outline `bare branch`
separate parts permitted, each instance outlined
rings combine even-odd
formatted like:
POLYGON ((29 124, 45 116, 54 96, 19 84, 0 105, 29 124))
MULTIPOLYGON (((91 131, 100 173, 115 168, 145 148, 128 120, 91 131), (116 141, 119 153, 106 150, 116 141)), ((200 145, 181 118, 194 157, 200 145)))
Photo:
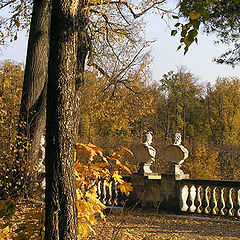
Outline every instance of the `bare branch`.
POLYGON ((111 78, 102 67, 101 67, 97 64, 93 62, 89 63, 88 65, 93 67, 99 71, 100 73, 108 78, 111 78))
POLYGON ((17 0, 11 0, 13 1, 9 1, 5 3, 0 3, 0 9, 2 9, 15 2, 17 0))
POLYGON ((133 16, 134 18, 135 19, 143 15, 147 12, 153 8, 157 5, 159 5, 165 2, 165 0, 161 0, 163 1, 158 1, 154 3, 150 6, 141 12, 136 14, 127 2, 123 2, 122 4, 124 4, 129 10, 133 16))

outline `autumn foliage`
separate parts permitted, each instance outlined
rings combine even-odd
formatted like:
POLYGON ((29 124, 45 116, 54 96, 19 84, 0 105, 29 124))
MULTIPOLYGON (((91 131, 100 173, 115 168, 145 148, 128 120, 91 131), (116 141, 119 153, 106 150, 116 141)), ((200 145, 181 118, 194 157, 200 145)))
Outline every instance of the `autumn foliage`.
MULTIPOLYGON (((171 71, 163 76, 160 81, 152 84, 147 84, 147 79, 143 78, 130 79, 129 84, 130 90, 121 84, 108 86, 108 79, 101 76, 95 71, 86 71, 87 80, 83 90, 85 96, 81 101, 81 109, 79 127, 79 141, 84 143, 93 142, 103 148, 108 156, 112 156, 115 150, 125 146, 130 149, 135 145, 139 143, 144 132, 150 130, 154 132, 154 140, 153 144, 158 153, 157 159, 158 169, 164 171, 167 167, 164 161, 164 148, 172 142, 172 135, 177 131, 182 133, 184 144, 190 151, 190 157, 185 162, 185 171, 190 173, 192 178, 206 178, 239 179, 239 160, 240 130, 239 125, 240 103, 239 92, 240 80, 236 78, 220 78, 213 84, 201 85, 193 74, 181 68, 178 72, 171 71), (209 169, 201 173, 193 169, 209 169)), ((0 163, 1 169, 0 173, 1 195, 6 196, 18 190, 18 182, 14 181, 16 174, 15 152, 17 132, 18 115, 23 77, 23 71, 21 65, 10 61, 1 62, 0 103, 0 146, 0 163)), ((33 174, 37 172, 38 166, 26 160, 25 165, 26 173, 23 177, 24 186, 35 186, 33 174)), ((137 171, 137 164, 130 154, 124 157, 121 163, 133 171, 137 171)), ((28 149, 22 149, 23 153, 28 149)), ((100 156, 98 152, 95 158, 100 156)))
POLYGON ((103 149, 100 148, 95 145, 91 144, 85 144, 77 143, 76 148, 75 157, 76 155, 75 164, 76 188, 76 202, 78 215, 78 225, 80 237, 82 236, 86 236, 90 229, 93 231, 92 225, 96 222, 96 213, 98 213, 102 219, 106 219, 105 218, 103 211, 106 207, 99 199, 97 192, 97 185, 101 182, 107 185, 110 190, 111 188, 111 182, 117 183, 120 191, 128 196, 132 189, 131 184, 123 181, 122 177, 118 171, 123 170, 129 174, 131 173, 129 169, 124 165, 123 165, 121 161, 126 153, 131 154, 131 151, 123 147, 121 152, 115 152, 110 156, 106 157, 103 153, 103 149), (83 156, 86 152, 88 156, 86 161, 86 158, 85 161, 78 157, 78 155, 83 156))

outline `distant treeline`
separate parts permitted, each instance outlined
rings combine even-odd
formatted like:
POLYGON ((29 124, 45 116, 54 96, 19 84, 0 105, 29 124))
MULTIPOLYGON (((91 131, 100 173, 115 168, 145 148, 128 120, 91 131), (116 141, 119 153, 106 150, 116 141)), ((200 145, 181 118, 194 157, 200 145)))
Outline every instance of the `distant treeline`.
MULTIPOLYGON (((86 75, 86 81, 84 86, 80 109, 81 113, 79 120, 79 142, 87 143, 91 142, 101 147, 110 153, 123 146, 130 148, 141 142, 142 135, 147 131, 152 130, 154 139, 152 144, 157 150, 157 169, 162 172, 167 170, 167 164, 164 160, 164 148, 171 143, 173 135, 177 132, 182 133, 183 145, 188 148, 190 155, 183 165, 184 171, 194 178, 239 179, 240 155, 240 78, 218 78, 214 84, 200 84, 195 76, 184 68, 180 68, 177 72, 172 71, 160 77, 159 82, 148 83, 140 78, 131 80, 127 87, 122 84, 113 83, 109 85, 109 79, 99 76, 98 72, 87 70, 86 75)), ((0 66, 0 170, 0 176, 3 180, 7 170, 10 171, 14 156, 14 148, 20 103, 23 78, 22 66, 11 61, 3 61, 0 66)), ((124 161, 134 172, 137 168, 137 162, 132 158, 124 161)))

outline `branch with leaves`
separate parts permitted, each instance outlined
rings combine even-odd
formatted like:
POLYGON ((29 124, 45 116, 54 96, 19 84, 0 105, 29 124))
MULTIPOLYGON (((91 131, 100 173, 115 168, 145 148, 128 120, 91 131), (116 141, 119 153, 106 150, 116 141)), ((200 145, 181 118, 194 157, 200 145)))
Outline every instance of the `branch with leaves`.
POLYGON ((122 160, 126 153, 131 154, 133 153, 126 148, 122 147, 122 151, 115 152, 110 156, 104 156, 102 149, 93 144, 88 144, 76 143, 75 160, 75 165, 76 187, 76 203, 78 214, 78 223, 79 233, 82 236, 86 236, 89 230, 93 231, 91 225, 95 224, 97 220, 94 214, 99 213, 101 218, 106 219, 102 210, 106 208, 104 204, 100 201, 96 190, 96 186, 101 182, 107 185, 110 190, 112 181, 118 183, 118 187, 120 191, 128 196, 132 190, 131 184, 124 181, 119 173, 121 169, 131 175, 131 171, 123 164, 122 165, 122 160), (84 160, 77 156, 84 156, 84 154, 87 154, 88 158, 84 160))

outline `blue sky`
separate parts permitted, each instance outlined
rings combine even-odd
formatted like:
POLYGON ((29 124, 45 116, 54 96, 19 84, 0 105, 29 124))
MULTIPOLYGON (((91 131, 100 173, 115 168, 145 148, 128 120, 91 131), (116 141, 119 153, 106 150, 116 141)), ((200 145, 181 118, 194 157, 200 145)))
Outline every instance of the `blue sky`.
POLYGON ((167 25, 161 21, 160 16, 153 15, 148 18, 148 24, 146 30, 146 35, 148 39, 155 38, 157 41, 153 44, 151 48, 154 59, 151 68, 153 72, 153 79, 157 80, 160 79, 163 74, 171 70, 177 70, 177 67, 184 66, 196 76, 198 77, 200 82, 210 82, 214 83, 217 77, 226 77, 235 76, 240 77, 240 65, 233 68, 230 66, 216 64, 213 60, 214 57, 218 57, 228 49, 228 46, 222 45, 217 45, 213 43, 217 36, 212 35, 208 36, 202 33, 199 36, 198 40, 198 44, 192 44, 189 49, 189 50, 185 56, 183 54, 183 50, 175 51, 179 45, 179 36, 176 35, 175 37, 170 36, 171 31, 167 25))
MULTIPOLYGON (((151 15, 147 17, 146 38, 149 40, 156 40, 150 47, 153 57, 153 61, 151 66, 151 70, 153 74, 153 80, 158 81, 161 77, 164 74, 171 70, 177 70, 177 67, 184 66, 196 76, 199 78, 199 82, 210 82, 214 83, 217 77, 224 77, 235 76, 240 77, 240 66, 236 66, 233 70, 231 66, 219 65, 213 62, 213 58, 218 56, 226 50, 226 46, 212 44, 216 36, 208 36, 200 34, 198 41, 198 45, 193 43, 188 52, 184 57, 183 51, 176 51, 179 44, 179 36, 174 37, 170 36, 170 30, 162 19, 156 15, 151 15)), ((12 43, 7 47, 0 47, 0 61, 7 59, 11 59, 20 62, 25 62, 27 43, 27 37, 24 33, 20 33, 18 40, 12 43)))

